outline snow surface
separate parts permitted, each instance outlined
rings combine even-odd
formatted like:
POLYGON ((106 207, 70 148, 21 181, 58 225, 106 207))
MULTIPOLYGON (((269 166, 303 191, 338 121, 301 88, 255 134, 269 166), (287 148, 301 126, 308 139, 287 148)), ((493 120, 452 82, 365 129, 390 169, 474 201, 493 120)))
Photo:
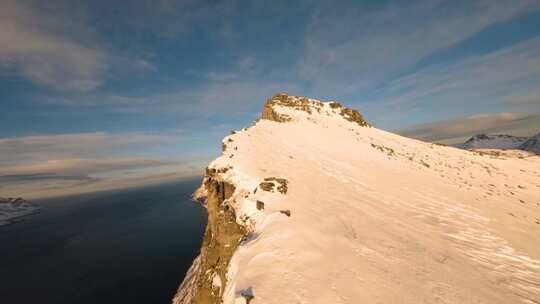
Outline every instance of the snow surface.
POLYGON ((282 123, 264 120, 223 139, 227 147, 222 156, 211 163, 210 168, 233 167, 221 176, 236 186, 236 191, 229 200, 236 212, 238 222, 247 225, 251 232, 248 240, 241 244, 231 261, 223 299, 225 304, 246 303, 240 291, 250 289, 254 297, 250 304, 270 303, 540 303, 540 157, 525 152, 513 151, 501 154, 479 153, 427 143, 346 121, 327 103, 312 113, 276 105, 273 110, 291 117, 293 121, 282 123), (255 189, 267 176, 288 179, 288 190, 286 194, 255 189), (263 211, 256 208, 257 199, 265 203, 263 211), (291 210, 290 218, 279 210, 291 210))
POLYGON ((39 209, 39 206, 34 205, 19 198, 0 198, 0 226, 5 225, 12 223, 16 219, 31 214, 35 212, 39 209))

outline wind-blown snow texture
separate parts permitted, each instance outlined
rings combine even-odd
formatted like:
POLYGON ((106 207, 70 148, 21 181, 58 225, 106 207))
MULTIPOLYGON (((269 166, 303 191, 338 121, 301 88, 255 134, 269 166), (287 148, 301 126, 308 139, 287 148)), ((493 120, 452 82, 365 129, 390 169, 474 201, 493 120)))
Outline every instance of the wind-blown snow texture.
POLYGON ((245 226, 250 233, 234 254, 230 263, 226 282, 219 282, 215 288, 223 288, 223 303, 246 303, 246 290, 253 296, 251 304, 272 303, 540 303, 540 156, 518 151, 495 154, 478 153, 414 140, 344 119, 338 106, 309 99, 310 111, 276 103, 270 104, 275 115, 288 118, 280 122, 265 119, 224 139, 225 151, 208 166, 215 169, 226 168, 220 176, 235 186, 235 191, 227 202, 234 209, 238 223, 245 226), (286 191, 278 191, 279 182, 272 180, 274 188, 262 183, 269 177, 286 179, 286 191))

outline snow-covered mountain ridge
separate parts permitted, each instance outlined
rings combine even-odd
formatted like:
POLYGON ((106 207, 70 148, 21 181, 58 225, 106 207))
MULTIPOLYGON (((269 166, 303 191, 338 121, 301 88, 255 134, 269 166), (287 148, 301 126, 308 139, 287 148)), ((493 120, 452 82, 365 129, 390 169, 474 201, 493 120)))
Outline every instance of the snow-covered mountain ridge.
POLYGON ((483 134, 478 134, 473 136, 462 144, 456 146, 463 149, 518 149, 523 143, 529 139, 528 137, 520 137, 502 134, 495 134, 491 135, 483 134))
POLYGON ((540 133, 538 133, 538 134, 526 140, 519 148, 519 149, 532 152, 535 153, 540 154, 540 133))
POLYGON ((525 153, 516 156, 484 154, 417 141, 371 127, 359 113, 336 103, 278 94, 265 103, 260 121, 223 139, 224 153, 209 165, 203 183, 194 195, 206 204, 209 220, 200 255, 193 263, 173 302, 178 303, 512 303, 540 303, 540 157, 525 153))

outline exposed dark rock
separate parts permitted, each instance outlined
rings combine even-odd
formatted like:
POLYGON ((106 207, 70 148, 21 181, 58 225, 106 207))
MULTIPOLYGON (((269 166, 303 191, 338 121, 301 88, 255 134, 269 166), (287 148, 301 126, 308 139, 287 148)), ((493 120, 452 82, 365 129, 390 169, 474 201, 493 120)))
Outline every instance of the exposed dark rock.
POLYGON ((259 188, 260 188, 265 191, 272 192, 276 186, 277 183, 277 191, 278 191, 283 194, 286 194, 288 189, 288 181, 283 178, 269 177, 264 179, 264 182, 259 183, 259 188))
POLYGON ((229 170, 232 169, 232 166, 228 166, 226 167, 225 167, 217 169, 217 172, 220 173, 225 173, 229 170))
POLYGON ((290 210, 280 210, 280 213, 284 214, 289 217, 291 216, 291 214, 290 210))
POLYGON ((349 121, 354 122, 363 127, 371 127, 371 126, 363 117, 357 110, 352 109, 343 107, 341 110, 341 113, 340 113, 342 117, 349 121))
POLYGON ((266 183, 267 182, 274 181, 278 183, 277 189, 280 193, 285 194, 287 193, 288 187, 288 182, 286 179, 282 178, 269 177, 264 179, 266 183))
POLYGON ((226 274, 231 257, 238 246, 247 233, 244 227, 236 222, 236 216, 233 209, 228 206, 227 202, 232 196, 235 190, 235 186, 221 179, 217 169, 206 169, 207 173, 203 182, 203 185, 206 190, 205 207, 206 205, 208 216, 208 223, 206 229, 200 254, 193 265, 181 286, 175 300, 176 302, 181 303, 187 300, 189 303, 206 304, 212 304, 221 303, 223 290, 213 285, 213 279, 215 275, 218 275, 222 283, 222 287, 226 285, 227 279, 226 274))
POLYGON ((260 210, 264 210, 264 202, 263 202, 259 200, 257 200, 256 205, 257 209, 260 210))
POLYGON ((384 152, 391 156, 392 155, 394 155, 394 150, 391 148, 385 146, 379 145, 372 143, 371 142, 371 146, 376 149, 382 152, 384 152))
POLYGON ((330 103, 330 107, 333 109, 342 108, 344 107, 339 103, 334 101, 330 103))
POLYGON ((265 104, 261 115, 261 119, 264 119, 279 122, 287 122, 293 120, 288 115, 282 114, 277 113, 272 107, 272 103, 273 104, 271 100, 268 100, 265 104))
POLYGON ((272 182, 261 182, 258 187, 265 191, 272 192, 275 186, 276 185, 272 182))

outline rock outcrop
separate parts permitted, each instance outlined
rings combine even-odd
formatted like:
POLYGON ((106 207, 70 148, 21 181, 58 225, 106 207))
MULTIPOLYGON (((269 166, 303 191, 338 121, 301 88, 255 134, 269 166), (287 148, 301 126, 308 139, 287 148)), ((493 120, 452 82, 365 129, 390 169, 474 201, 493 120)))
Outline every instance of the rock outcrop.
MULTIPOLYGON (((291 96, 285 93, 278 93, 266 101, 260 118, 280 122, 288 122, 292 120, 291 116, 285 113, 280 112, 278 108, 286 108, 305 112, 309 114, 316 112, 320 114, 324 109, 324 104, 323 102, 305 97, 291 96)), ((345 119, 349 121, 354 122, 363 127, 370 127, 370 125, 357 110, 351 109, 344 106, 337 102, 334 101, 329 103, 330 108, 335 111, 345 119)))

